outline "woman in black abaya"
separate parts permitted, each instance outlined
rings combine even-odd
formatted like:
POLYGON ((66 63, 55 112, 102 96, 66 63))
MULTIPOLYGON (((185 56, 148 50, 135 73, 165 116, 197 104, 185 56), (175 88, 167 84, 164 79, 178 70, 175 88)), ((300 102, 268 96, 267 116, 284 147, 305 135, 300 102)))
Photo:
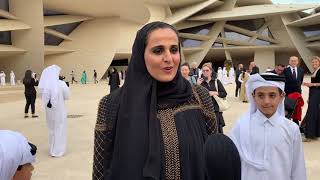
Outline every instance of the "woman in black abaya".
POLYGON ((170 25, 160 22, 154 22, 146 25, 138 31, 132 50, 132 54, 125 82, 122 88, 101 99, 98 111, 98 116, 95 131, 94 161, 93 168, 93 179, 132 180, 140 180, 147 179, 162 180, 166 179, 201 180, 207 179, 204 158, 204 144, 208 135, 217 133, 217 124, 215 118, 212 101, 206 89, 200 86, 191 87, 190 83, 182 77, 179 70, 180 60, 180 52, 178 36, 176 30, 170 25))

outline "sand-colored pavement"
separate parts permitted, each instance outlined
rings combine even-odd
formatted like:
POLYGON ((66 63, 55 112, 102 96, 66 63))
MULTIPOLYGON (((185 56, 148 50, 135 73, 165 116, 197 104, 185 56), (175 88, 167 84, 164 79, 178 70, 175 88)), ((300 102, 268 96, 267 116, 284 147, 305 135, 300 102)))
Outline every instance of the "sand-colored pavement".
MULTIPOLYGON (((36 112, 40 118, 31 118, 23 119, 25 102, 22 86, 10 87, 0 87, 0 129, 6 129, 15 130, 21 132, 32 142, 37 145, 38 149, 37 158, 32 180, 91 180, 93 145, 93 139, 94 129, 99 99, 109 92, 107 84, 103 82, 98 84, 76 85, 71 85, 71 99, 65 102, 68 109, 68 115, 76 115, 68 119, 68 150, 65 156, 60 158, 53 158, 48 155, 48 135, 44 111, 41 105, 41 100, 39 96, 36 102, 36 112)), ((309 180, 319 180, 320 176, 320 140, 312 142, 304 143, 305 156, 306 160, 307 170, 309 180)), ((249 104, 240 103, 234 96, 235 85, 227 85, 228 99, 232 103, 232 108, 223 113, 227 124, 224 131, 228 132, 232 127, 238 117, 248 109, 249 104)), ((304 87, 304 98, 307 99, 308 95, 308 89, 304 87)), ((303 110, 306 111, 307 107, 306 105, 303 110)))

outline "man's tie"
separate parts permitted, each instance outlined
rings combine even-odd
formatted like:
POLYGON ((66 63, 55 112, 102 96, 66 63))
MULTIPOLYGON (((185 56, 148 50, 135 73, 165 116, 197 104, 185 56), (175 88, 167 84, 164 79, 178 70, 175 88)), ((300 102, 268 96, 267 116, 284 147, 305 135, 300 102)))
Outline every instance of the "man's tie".
POLYGON ((293 79, 296 80, 297 79, 296 74, 295 68, 293 68, 293 79))

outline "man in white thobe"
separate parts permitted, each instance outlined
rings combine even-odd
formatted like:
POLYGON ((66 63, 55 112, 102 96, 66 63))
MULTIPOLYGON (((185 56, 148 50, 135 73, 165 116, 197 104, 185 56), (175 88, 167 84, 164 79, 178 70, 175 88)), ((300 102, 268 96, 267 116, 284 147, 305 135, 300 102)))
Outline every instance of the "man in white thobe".
POLYGON ((247 83, 247 94, 250 104, 250 111, 241 117, 230 133, 230 137, 237 147, 241 158, 241 174, 243 180, 306 180, 306 173, 303 149, 299 127, 291 121, 285 118, 284 101, 284 85, 285 78, 271 73, 266 73, 261 75, 257 74, 251 76, 247 83))
POLYGON ((11 86, 14 86, 15 84, 15 75, 13 71, 11 71, 10 74, 10 82, 11 86))
POLYGON ((232 84, 233 84, 233 83, 235 79, 235 71, 233 67, 232 66, 229 72, 229 83, 232 84))
POLYGON ((223 81, 223 72, 221 67, 218 67, 217 75, 218 73, 217 79, 219 79, 222 83, 223 81))
POLYGON ((59 80, 59 76, 61 68, 55 65, 52 65, 43 70, 40 80, 39 84, 39 88, 42 94, 42 101, 45 108, 47 122, 49 134, 49 152, 52 157, 60 157, 64 155, 66 151, 67 139, 67 113, 64 101, 69 98, 69 93, 70 95, 69 89, 64 81, 59 80))
POLYGON ((225 66, 222 71, 223 77, 222 76, 222 81, 224 85, 228 84, 229 81, 228 74, 225 66))
POLYGON ((6 76, 3 70, 2 72, 1 70, 0 74, 0 78, 1 84, 0 82, 1 86, 5 86, 6 85, 5 82, 5 78, 6 76))

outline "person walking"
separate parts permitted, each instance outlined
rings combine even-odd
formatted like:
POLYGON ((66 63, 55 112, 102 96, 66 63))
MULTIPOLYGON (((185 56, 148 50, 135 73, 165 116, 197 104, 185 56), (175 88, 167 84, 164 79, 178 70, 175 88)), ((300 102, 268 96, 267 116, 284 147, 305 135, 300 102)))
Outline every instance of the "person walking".
POLYGON ((58 65, 51 65, 43 70, 40 80, 39 84, 39 88, 41 92, 42 96, 42 102, 45 109, 47 123, 48 127, 49 135, 49 154, 53 157, 60 157, 64 155, 66 151, 67 145, 67 111, 65 105, 65 100, 69 99, 70 93, 69 89, 65 82, 61 80, 59 80, 59 76, 61 69, 58 65))
POLYGON ((73 84, 73 82, 77 83, 77 81, 75 79, 75 74, 73 70, 72 71, 70 75, 71 75, 71 84, 73 84))
POLYGON ((81 84, 86 84, 87 82, 87 76, 86 71, 83 71, 81 79, 81 84))
POLYGON ((97 78, 97 73, 95 69, 94 71, 94 75, 93 76, 94 82, 95 84, 98 83, 97 78))
POLYGON ((25 114, 24 118, 28 118, 29 117, 28 113, 30 105, 31 107, 32 118, 37 118, 38 116, 39 115, 35 115, 35 104, 37 93, 35 87, 36 86, 38 86, 39 82, 35 74, 31 70, 27 70, 23 79, 23 83, 25 88, 24 94, 25 94, 26 101, 25 110, 25 114))
POLYGON ((239 76, 241 75, 243 68, 243 64, 239 64, 238 67, 238 68, 235 72, 235 80, 236 84, 235 97, 238 97, 238 95, 240 91, 241 86, 241 82, 239 80, 239 76))

